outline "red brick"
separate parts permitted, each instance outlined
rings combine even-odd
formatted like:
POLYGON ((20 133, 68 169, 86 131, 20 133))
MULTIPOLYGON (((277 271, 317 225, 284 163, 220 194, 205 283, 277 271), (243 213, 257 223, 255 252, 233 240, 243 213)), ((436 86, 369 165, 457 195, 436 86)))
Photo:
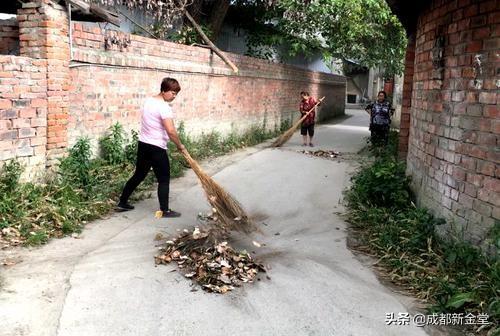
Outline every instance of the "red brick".
POLYGON ((493 120, 491 123, 491 132, 492 132, 498 136, 500 133, 500 120, 493 120))
POLYGON ((484 179, 484 187, 485 189, 490 190, 494 192, 500 193, 500 179, 496 178, 487 177, 485 178, 484 179))
POLYGON ((466 67, 468 68, 463 68, 462 73, 462 77, 467 78, 473 78, 475 77, 475 73, 473 68, 471 67, 466 67))
POLYGON ((31 102, 31 106, 34 107, 47 107, 47 100, 43 99, 33 99, 31 102))
POLYGON ((29 119, 25 119, 18 118, 16 119, 12 119, 12 127, 15 128, 23 128, 30 127, 29 119))
POLYGON ((489 14, 488 18, 488 22, 489 24, 500 23, 500 11, 497 11, 497 12, 489 14))
POLYGON ((12 107, 12 101, 7 99, 0 99, 0 109, 7 109, 12 107))
POLYGON ((452 175, 456 180, 461 181, 465 181, 466 175, 466 171, 460 168, 455 166, 454 168, 453 166, 453 171, 452 175))
POLYGON ((36 109, 34 108, 25 108, 19 110, 19 117, 22 118, 32 118, 36 117, 36 109))
POLYGON ((500 39, 496 38, 491 38, 493 39, 488 39, 483 41, 483 44, 484 50, 496 50, 500 49, 500 39))
POLYGON ((496 104, 497 94, 494 92, 481 92, 479 95, 479 102, 485 104, 496 104))
POLYGON ((484 13, 493 11, 496 9, 498 9, 497 6, 496 0, 491 0, 489 1, 483 2, 479 4, 480 8, 480 10, 479 8, 480 13, 484 13))
POLYGON ((19 136, 20 140, 22 138, 34 137, 36 134, 36 130, 35 128, 25 127, 27 128, 23 128, 19 129, 19 136))
POLYGON ((472 156, 483 159, 487 159, 488 157, 488 152, 485 150, 477 146, 473 146, 473 147, 469 154, 472 156))
MULTIPOLYGON (((484 110, 483 115, 488 118, 494 118, 492 119, 500 118, 500 106, 496 105, 493 105, 489 106, 484 106, 484 110)), ((491 97, 490 98, 491 100, 491 97)))
POLYGON ((30 121, 31 128, 32 127, 43 127, 47 126, 47 122, 46 118, 32 118, 30 121))
POLYGON ((500 163, 500 151, 489 151, 487 154, 487 160, 497 163, 500 163))
POLYGON ((46 138, 44 137, 35 137, 30 139, 30 144, 32 147, 35 146, 46 145, 46 138))
POLYGON ((475 171, 476 169, 476 161, 478 161, 474 158, 466 156, 462 156, 461 159, 461 166, 469 170, 475 171))
POLYGON ((484 28, 479 28, 474 30, 473 33, 473 38, 474 40, 479 39, 484 39, 489 36, 491 32, 489 27, 482 27, 484 28))
POLYGON ((487 15, 480 15, 478 16, 472 17, 470 21, 470 27, 472 28, 476 28, 481 27, 487 25, 488 21, 488 19, 487 15))
POLYGON ((494 163, 486 161, 480 160, 478 160, 477 171, 479 173, 490 176, 495 176, 496 165, 494 163))
POLYGON ((482 40, 476 40, 468 43, 466 48, 466 52, 472 53, 476 53, 482 50, 483 42, 482 40))

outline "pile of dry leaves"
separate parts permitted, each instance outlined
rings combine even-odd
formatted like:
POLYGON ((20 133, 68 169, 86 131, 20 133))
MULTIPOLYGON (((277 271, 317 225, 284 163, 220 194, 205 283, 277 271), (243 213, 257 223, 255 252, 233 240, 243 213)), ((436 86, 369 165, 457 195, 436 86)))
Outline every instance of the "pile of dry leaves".
POLYGON ((338 158, 337 157, 341 154, 338 152, 336 152, 332 150, 318 150, 314 151, 310 150, 302 150, 298 152, 308 155, 330 159, 338 158))
POLYGON ((222 241, 219 233, 214 230, 196 228, 191 232, 186 230, 179 236, 172 240, 166 241, 164 246, 160 248, 161 252, 155 259, 157 264, 166 264, 175 261, 185 277, 191 279, 205 290, 218 293, 225 293, 239 286, 243 283, 248 283, 253 282, 259 271, 265 272, 264 266, 252 259, 249 253, 245 251, 235 251, 226 241, 222 241))

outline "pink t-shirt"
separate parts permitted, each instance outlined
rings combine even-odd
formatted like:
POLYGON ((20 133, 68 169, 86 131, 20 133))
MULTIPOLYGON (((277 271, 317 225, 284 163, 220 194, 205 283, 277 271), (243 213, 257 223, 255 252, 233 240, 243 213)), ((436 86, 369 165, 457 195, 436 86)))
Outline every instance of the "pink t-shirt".
POLYGON ((142 110, 141 123, 141 128, 139 136, 139 141, 160 147, 166 149, 169 138, 167 133, 163 125, 162 120, 174 117, 173 112, 169 104, 166 102, 156 98, 150 97, 145 100, 142 110))

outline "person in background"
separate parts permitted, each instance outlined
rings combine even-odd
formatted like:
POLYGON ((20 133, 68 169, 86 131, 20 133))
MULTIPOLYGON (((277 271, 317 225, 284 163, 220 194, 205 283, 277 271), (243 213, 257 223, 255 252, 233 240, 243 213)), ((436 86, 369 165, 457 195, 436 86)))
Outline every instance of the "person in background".
POLYGON ((303 91, 299 94, 301 95, 301 100, 299 110, 302 117, 313 108, 315 109, 310 113, 308 115, 304 120, 301 125, 301 134, 303 138, 303 146, 309 146, 314 147, 312 141, 314 134, 314 130, 316 110, 315 106, 317 102, 314 98, 310 96, 308 92, 303 91))
POLYGON ((174 100, 181 89, 177 80, 172 78, 164 78, 161 83, 160 92, 153 96, 146 99, 142 108, 141 125, 138 146, 136 166, 134 174, 125 185, 119 201, 116 207, 118 211, 127 211, 135 208, 128 203, 129 198, 140 183, 144 180, 152 167, 158 183, 158 197, 160 208, 163 217, 181 217, 180 213, 169 209, 169 202, 170 164, 167 152, 167 144, 169 140, 173 142, 179 151, 183 151, 185 149, 179 138, 177 131, 174 124, 174 117, 172 109, 169 104, 174 100))
POLYGON ((390 103, 386 99, 387 97, 385 91, 379 91, 377 96, 377 100, 374 104, 370 104, 364 109, 370 116, 370 121, 371 141, 372 145, 377 145, 381 144, 385 146, 388 142, 389 130, 390 130, 391 116, 393 112, 393 109, 390 103))

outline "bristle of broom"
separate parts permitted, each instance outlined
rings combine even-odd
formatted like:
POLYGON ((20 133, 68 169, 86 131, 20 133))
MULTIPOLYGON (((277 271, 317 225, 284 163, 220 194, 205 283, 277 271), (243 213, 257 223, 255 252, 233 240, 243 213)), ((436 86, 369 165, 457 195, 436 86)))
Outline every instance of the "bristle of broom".
POLYGON ((276 140, 272 143, 270 147, 280 147, 288 141, 293 135, 301 123, 305 118, 307 116, 304 116, 304 117, 300 119, 289 129, 285 132, 276 140))
POLYGON ((322 97, 314 106, 313 108, 312 108, 285 132, 276 140, 268 147, 280 147, 288 141, 293 135, 297 129, 300 125, 313 110, 323 101, 325 97, 322 97))
POLYGON ((250 220, 240 204, 227 192, 220 186, 208 175, 203 171, 199 165, 190 155, 185 149, 182 153, 184 157, 198 177, 207 197, 208 201, 217 212, 217 216, 222 224, 220 229, 228 231, 233 230, 249 233, 256 230, 256 228, 250 220))

